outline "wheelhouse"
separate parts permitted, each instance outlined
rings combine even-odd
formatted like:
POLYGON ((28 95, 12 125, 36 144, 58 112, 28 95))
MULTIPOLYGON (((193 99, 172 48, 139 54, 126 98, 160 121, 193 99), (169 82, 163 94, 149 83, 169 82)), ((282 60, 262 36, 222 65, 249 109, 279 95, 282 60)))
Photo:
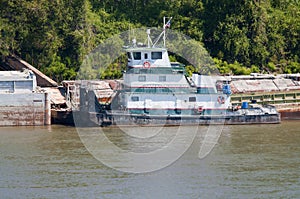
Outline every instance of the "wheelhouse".
POLYGON ((132 48, 126 49, 126 51, 128 59, 128 68, 145 68, 147 69, 155 67, 166 67, 170 68, 171 66, 168 56, 168 53, 166 49, 162 48, 150 48, 144 47, 146 48, 132 48))

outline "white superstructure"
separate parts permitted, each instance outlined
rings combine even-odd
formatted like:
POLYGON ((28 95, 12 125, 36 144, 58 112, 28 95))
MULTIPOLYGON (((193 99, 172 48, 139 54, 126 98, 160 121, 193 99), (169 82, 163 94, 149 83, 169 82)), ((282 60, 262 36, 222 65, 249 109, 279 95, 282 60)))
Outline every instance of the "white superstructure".
MULTIPOLYGON (((190 78, 186 76, 184 67, 171 66, 166 47, 159 48, 152 44, 150 37, 150 32, 148 29, 148 45, 144 45, 140 46, 133 42, 133 46, 125 49, 128 57, 128 63, 127 70, 123 77, 124 79, 124 87, 120 97, 122 108, 133 114, 160 115, 205 115, 224 114, 230 105, 230 90, 229 86, 217 90, 217 83, 212 76, 204 76, 199 74, 195 74, 190 78)), ((164 36, 165 28, 163 32, 160 36, 164 36)))

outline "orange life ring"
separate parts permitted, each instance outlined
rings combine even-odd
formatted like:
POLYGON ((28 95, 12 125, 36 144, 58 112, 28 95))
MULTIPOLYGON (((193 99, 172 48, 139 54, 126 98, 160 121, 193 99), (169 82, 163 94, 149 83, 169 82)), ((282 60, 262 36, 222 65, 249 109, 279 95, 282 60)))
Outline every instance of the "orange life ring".
POLYGON ((143 65, 144 68, 150 68, 151 64, 149 63, 151 62, 145 61, 143 65))
POLYGON ((225 102, 225 98, 222 96, 218 96, 218 99, 217 100, 219 104, 224 104, 225 102))

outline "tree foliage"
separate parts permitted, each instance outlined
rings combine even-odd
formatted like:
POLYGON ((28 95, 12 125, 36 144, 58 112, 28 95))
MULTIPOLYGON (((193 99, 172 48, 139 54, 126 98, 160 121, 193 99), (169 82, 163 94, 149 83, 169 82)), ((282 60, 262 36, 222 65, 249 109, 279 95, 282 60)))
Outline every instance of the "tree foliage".
MULTIPOLYGON (((2 0, 0 6, 1 13, 0 20, 0 54, 2 58, 11 54, 16 54, 58 81, 65 79, 74 79, 86 55, 108 38, 123 31, 133 28, 144 26, 151 27, 162 27, 162 16, 173 16, 171 28, 186 34, 205 47, 214 58, 217 66, 221 73, 246 74, 253 72, 278 73, 295 73, 300 72, 299 65, 300 50, 299 46, 300 40, 300 2, 283 0, 252 0, 248 1, 242 0, 167 0, 163 1, 153 0, 104 0, 100 1, 96 0, 51 1, 45 0, 2 0)), ((91 78, 113 78, 120 77, 124 66, 117 63, 119 61, 123 62, 124 58, 119 58, 105 70, 90 68, 90 72, 97 73, 91 78)), ((196 54, 200 53, 185 45, 185 52, 196 54)), ((196 66, 197 71, 202 66, 196 66)))

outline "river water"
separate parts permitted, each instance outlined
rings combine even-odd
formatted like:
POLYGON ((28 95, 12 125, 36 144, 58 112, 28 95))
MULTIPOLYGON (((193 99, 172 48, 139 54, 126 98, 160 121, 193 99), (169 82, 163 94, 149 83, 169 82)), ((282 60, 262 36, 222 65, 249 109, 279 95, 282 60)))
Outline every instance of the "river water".
MULTIPOLYGON (((107 167, 94 158, 83 145, 75 128, 63 126, 35 127, 0 127, 0 198, 131 198, 275 198, 300 198, 300 121, 285 121, 280 124, 272 125, 225 126, 216 145, 209 155, 202 159, 198 159, 199 146, 201 142, 201 135, 197 135, 192 145, 184 155, 172 165, 154 172, 138 174, 121 172, 107 167)), ((115 141, 121 145, 124 140, 118 138, 116 130, 110 129, 110 135, 116 134, 115 141)))

